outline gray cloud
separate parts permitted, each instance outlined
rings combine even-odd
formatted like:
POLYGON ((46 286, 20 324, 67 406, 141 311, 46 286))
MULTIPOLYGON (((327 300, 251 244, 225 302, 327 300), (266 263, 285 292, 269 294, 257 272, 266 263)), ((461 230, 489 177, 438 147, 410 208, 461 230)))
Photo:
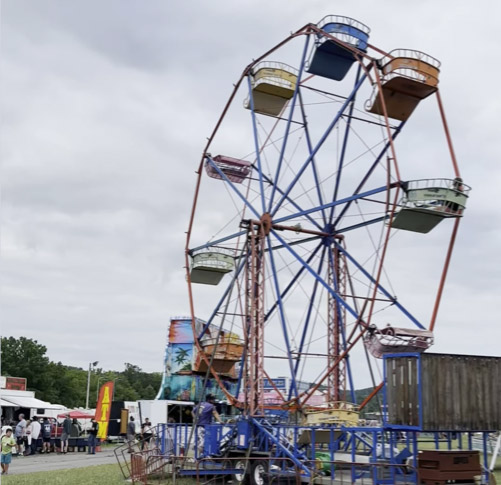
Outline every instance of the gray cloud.
MULTIPOLYGON (((48 346, 50 358, 86 368, 89 361, 99 360, 104 368, 120 369, 124 362, 132 362, 149 371, 161 369, 168 317, 189 312, 184 272, 184 243, 200 155, 233 86, 245 66, 294 30, 329 13, 347 14, 372 26, 372 43, 386 50, 402 46, 422 50, 442 59, 441 92, 463 177, 474 189, 460 230, 437 327, 436 350, 496 354, 499 334, 495 304, 500 274, 498 253, 501 219, 495 200, 500 184, 498 118, 501 103, 492 56, 500 44, 493 24, 500 7, 486 2, 422 2, 411 6, 395 0, 387 2, 384 10, 370 2, 340 2, 338 12, 325 11, 325 2, 277 1, 210 2, 119 1, 7 0, 2 5, 2 273, 2 334, 34 338, 48 346)), ((406 274, 419 271, 414 307, 430 303, 426 290, 437 285, 436 262, 446 255, 432 250, 451 228, 447 226, 428 238, 399 234, 391 244, 401 248, 390 257, 402 261, 401 281, 405 284, 406 274)), ((443 142, 429 126, 438 120, 429 108, 410 120, 399 154, 401 164, 407 164, 408 173, 447 154, 443 142)), ((247 145, 239 120, 228 129, 226 146, 238 151, 247 145)), ((300 53, 292 48, 290 57, 298 60, 300 53)), ((210 312, 210 302, 201 307, 210 312)))

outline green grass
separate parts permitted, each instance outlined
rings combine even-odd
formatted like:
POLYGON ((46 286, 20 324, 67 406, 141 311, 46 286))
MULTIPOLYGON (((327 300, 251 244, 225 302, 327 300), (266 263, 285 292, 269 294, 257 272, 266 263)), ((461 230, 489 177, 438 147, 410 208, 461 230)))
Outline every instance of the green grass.
MULTIPOLYGON (((124 485, 131 482, 124 481, 123 476, 117 463, 107 465, 98 465, 80 468, 13 475, 2 476, 1 485, 124 485)), ((196 483, 195 480, 188 478, 178 478, 175 485, 192 485, 196 483)), ((171 480, 151 480, 150 484, 167 485, 172 484, 171 480)))
MULTIPOLYGON (((3 476, 1 481, 2 485, 124 485, 125 483, 118 464, 109 464, 73 469, 42 472, 3 476)), ((501 485, 501 458, 498 458, 494 473, 497 483, 501 485)), ((191 479, 183 478, 175 480, 177 485, 190 485, 196 482, 191 479)), ((421 443, 420 449, 435 448, 431 444, 425 443, 421 443)), ((151 484, 171 484, 170 480, 165 481, 152 481, 151 484)))
POLYGON ((118 464, 110 464, 108 465, 102 465, 72 469, 42 472, 2 476, 1 485, 124 485, 124 480, 119 468, 118 464))

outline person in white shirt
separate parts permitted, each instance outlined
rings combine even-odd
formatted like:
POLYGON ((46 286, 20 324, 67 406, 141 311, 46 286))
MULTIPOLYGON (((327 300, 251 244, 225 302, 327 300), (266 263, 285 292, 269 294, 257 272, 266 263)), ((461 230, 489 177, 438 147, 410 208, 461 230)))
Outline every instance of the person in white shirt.
POLYGON ((41 429, 41 425, 39 421, 38 420, 37 416, 34 416, 31 425, 31 434, 32 438, 31 445, 31 454, 36 454, 37 448, 38 440, 40 436, 41 429))

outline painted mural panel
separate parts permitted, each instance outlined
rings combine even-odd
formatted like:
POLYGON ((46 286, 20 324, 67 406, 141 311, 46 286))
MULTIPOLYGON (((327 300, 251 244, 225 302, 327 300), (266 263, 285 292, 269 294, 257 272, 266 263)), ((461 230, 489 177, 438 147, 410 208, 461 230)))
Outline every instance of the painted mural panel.
POLYGON ((171 344, 168 354, 168 367, 170 364, 170 374, 188 374, 192 372, 193 361, 194 353, 194 348, 192 344, 171 344))
POLYGON ((193 401, 195 394, 195 381, 191 375, 174 375, 166 379, 165 383, 164 392, 164 399, 167 399, 183 401, 193 401))
MULTIPOLYGON (((218 400, 226 400, 226 396, 213 378, 209 379, 204 389, 204 382, 208 367, 203 363, 195 346, 190 317, 177 317, 172 319, 169 327, 165 357, 165 369, 161 388, 156 398, 186 401, 199 401, 208 393, 214 394, 218 400)), ((237 375, 238 363, 232 358, 215 359, 214 364, 220 367, 217 371, 226 389, 234 396, 237 385, 234 381, 230 382, 227 378, 235 379, 237 375)), ((221 352, 227 352, 227 347, 238 344, 238 335, 222 331, 220 339, 221 352)), ((202 320, 196 319, 196 331, 201 332, 205 324, 202 320)), ((208 328, 206 339, 211 339, 211 334, 217 334, 217 329, 208 328)))
MULTIPOLYGON (((216 396, 216 400, 226 400, 226 397, 214 379, 209 379, 204 390, 204 376, 192 375, 173 375, 165 380, 164 393, 163 398, 168 399, 186 401, 197 401, 202 400, 205 395, 210 393, 216 396)), ((224 385, 227 390, 232 393, 236 393, 236 383, 225 381, 224 385)))
POLYGON ((173 343, 182 344, 180 343, 190 344, 194 343, 194 338, 191 324, 191 320, 172 320, 170 325, 169 332, 168 342, 173 343))

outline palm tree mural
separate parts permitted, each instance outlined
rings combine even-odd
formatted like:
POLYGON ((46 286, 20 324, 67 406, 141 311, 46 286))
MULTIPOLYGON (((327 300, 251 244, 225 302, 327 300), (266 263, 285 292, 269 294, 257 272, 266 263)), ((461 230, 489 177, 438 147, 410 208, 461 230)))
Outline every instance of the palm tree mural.
POLYGON ((175 363, 179 365, 181 365, 185 363, 188 358, 188 350, 186 349, 180 348, 176 350, 175 357, 175 363))

